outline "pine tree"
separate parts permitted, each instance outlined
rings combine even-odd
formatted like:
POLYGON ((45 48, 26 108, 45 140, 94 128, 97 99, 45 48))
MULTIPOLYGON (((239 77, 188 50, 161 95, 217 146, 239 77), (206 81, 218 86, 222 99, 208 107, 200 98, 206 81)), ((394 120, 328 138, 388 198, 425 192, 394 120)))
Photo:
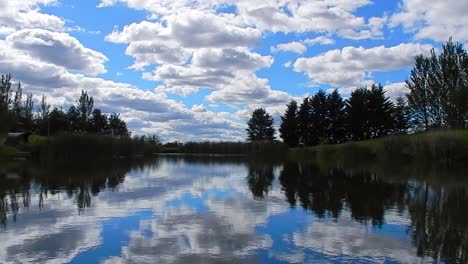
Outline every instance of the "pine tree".
POLYGON ((305 97, 299 108, 298 115, 299 127, 298 125, 299 140, 300 144, 304 145, 305 146, 311 146, 313 143, 313 137, 311 133, 312 127, 311 129, 312 124, 311 117, 311 111, 312 111, 310 99, 309 97, 305 97))
POLYGON ((329 125, 328 114, 328 108, 327 95, 323 90, 319 90, 311 99, 311 119, 310 134, 312 136, 310 141, 311 145, 316 145, 322 143, 326 143, 328 138, 327 134, 329 125))
POLYGON ((404 98, 400 96, 396 100, 396 104, 394 110, 394 133, 397 134, 401 135, 406 134, 408 133, 409 125, 409 111, 406 102, 404 98))
POLYGON ((388 135, 390 134, 392 130, 394 125, 393 118, 393 104, 389 98, 385 96, 385 92, 382 85, 373 84, 370 90, 367 90, 367 95, 368 99, 366 100, 368 105, 367 110, 367 120, 370 138, 376 138, 388 135))
POLYGON ((333 144, 342 143, 346 141, 346 132, 345 121, 346 123, 345 114, 345 103, 336 88, 327 98, 327 107, 328 109, 327 113, 328 125, 327 131, 328 137, 328 142, 333 144))
POLYGON ((283 117, 281 117, 282 122, 279 129, 280 136, 287 145, 291 147, 295 147, 299 145, 298 120, 298 106, 296 101, 292 100, 287 106, 287 108, 283 117))
POLYGON ((368 139, 370 135, 368 128, 369 126, 369 122, 367 117, 368 109, 368 92, 366 88, 358 88, 352 92, 350 97, 346 101, 346 106, 345 110, 347 123, 346 121, 347 132, 349 139, 354 140, 361 140, 368 139))
POLYGON ((273 127, 274 122, 272 117, 267 113, 265 109, 261 108, 254 110, 251 117, 248 122, 247 135, 248 133, 247 140, 250 141, 273 141, 275 138, 274 133, 275 135, 275 130, 273 127))

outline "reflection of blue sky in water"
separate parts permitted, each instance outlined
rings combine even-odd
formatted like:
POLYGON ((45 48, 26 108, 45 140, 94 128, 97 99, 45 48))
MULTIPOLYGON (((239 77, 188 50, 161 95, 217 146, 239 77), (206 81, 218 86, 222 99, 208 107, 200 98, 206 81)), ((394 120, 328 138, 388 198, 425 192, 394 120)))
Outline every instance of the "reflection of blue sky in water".
POLYGON ((263 200, 254 200, 245 179, 249 169, 243 164, 186 164, 179 162, 162 162, 156 170, 131 171, 116 192, 105 191, 92 198, 92 206, 84 211, 83 215, 77 217, 74 203, 64 195, 60 198, 49 197, 43 210, 39 211, 33 208, 29 211, 21 212, 18 223, 0 231, 0 236, 6 238, 0 244, 0 262, 10 262, 15 259, 26 262, 42 261, 46 263, 70 262, 75 263, 95 263, 101 261, 105 263, 295 263, 319 261, 340 263, 344 262, 361 263, 409 263, 420 262, 407 230, 408 224, 407 215, 387 210, 386 221, 381 228, 355 222, 345 208, 338 219, 326 218, 316 218, 314 214, 299 207, 291 208, 281 190, 276 169, 272 189, 263 200), (66 244, 73 240, 66 252, 43 256, 51 248, 40 246, 36 242, 48 243, 59 238, 66 244), (49 224, 42 220, 41 229, 35 227, 32 215, 49 218, 49 224), (62 234, 74 234, 70 230, 78 230, 80 235, 65 236, 62 234), (30 228, 31 234, 27 235, 26 228, 30 228), (23 248, 15 249, 24 242, 23 248), (18 233, 18 239, 12 239, 18 233))

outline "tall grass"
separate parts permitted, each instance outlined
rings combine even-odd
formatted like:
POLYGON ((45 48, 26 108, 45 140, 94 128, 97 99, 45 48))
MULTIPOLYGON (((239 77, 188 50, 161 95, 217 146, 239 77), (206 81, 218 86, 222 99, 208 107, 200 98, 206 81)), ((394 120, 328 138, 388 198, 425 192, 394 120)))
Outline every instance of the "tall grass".
POLYGON ((310 148, 298 149, 291 150, 291 157, 294 159, 313 159, 319 162, 332 162, 338 165, 346 166, 364 163, 376 163, 381 164, 385 163, 394 164, 413 163, 426 164, 429 166, 441 166, 446 167, 465 166, 468 159, 468 130, 458 130, 456 131, 439 131, 422 134, 418 134, 405 136, 392 136, 379 139, 348 143, 336 145, 323 145, 310 148))
POLYGON ((280 142, 212 142, 188 142, 184 144, 181 144, 178 150, 180 153, 195 154, 211 154, 250 155, 270 155, 274 156, 281 155, 287 153, 287 146, 280 142))
POLYGON ((133 139, 126 137, 116 137, 99 135, 85 134, 62 134, 36 144, 31 144, 30 149, 33 159, 43 162, 74 162, 78 161, 97 162, 104 160, 123 158, 136 158, 153 154, 160 151, 160 146, 157 144, 150 143, 143 140, 133 139))

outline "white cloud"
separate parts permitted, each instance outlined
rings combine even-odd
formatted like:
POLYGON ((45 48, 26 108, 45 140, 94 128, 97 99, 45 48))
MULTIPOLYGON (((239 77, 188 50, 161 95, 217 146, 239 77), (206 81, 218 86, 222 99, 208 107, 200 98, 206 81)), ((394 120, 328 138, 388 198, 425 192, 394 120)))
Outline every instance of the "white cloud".
POLYGON ((317 45, 315 44, 324 45, 330 45, 335 43, 335 40, 324 36, 321 36, 311 39, 310 38, 303 41, 303 43, 307 44, 308 45, 317 45))
POLYGON ((284 51, 294 52, 300 54, 302 54, 306 52, 307 51, 307 47, 303 44, 299 42, 295 41, 293 42, 278 44, 277 46, 273 47, 270 48, 270 50, 273 54, 273 52, 284 51))
POLYGON ((393 101, 394 100, 399 97, 402 96, 404 97, 409 91, 407 87, 405 82, 397 82, 399 83, 394 83, 388 84, 384 86, 384 89, 386 93, 386 96, 390 97, 393 101))
POLYGON ((66 69, 80 71, 92 75, 96 75, 107 72, 103 63, 108 61, 107 57, 101 53, 85 47, 75 38, 66 33, 54 32, 41 29, 24 29, 7 36, 6 41, 16 49, 46 62, 65 67, 66 69))
POLYGON ((446 41, 451 36, 458 41, 468 41, 468 1, 446 0, 434 0, 428 5, 426 1, 420 0, 403 0, 401 3, 401 10, 392 16, 390 26, 394 26, 402 25, 406 30, 414 32, 417 39, 421 39, 426 38, 438 41, 446 41))
POLYGON ((24 0, 18 1, 4 0, 0 0, 0 27, 3 27, 12 29, 31 28, 42 28, 56 30, 62 30, 65 23, 65 21, 57 16, 46 14, 40 12, 40 6, 44 6, 57 4, 57 0, 24 0))
POLYGON ((306 73, 311 80, 313 84, 326 84, 339 87, 350 87, 363 85, 370 73, 391 71, 412 66, 414 63, 414 56, 421 54, 428 54, 433 46, 428 45, 415 44, 402 44, 392 47, 388 47, 380 46, 368 49, 361 47, 346 47, 341 50, 332 50, 318 56, 309 58, 301 58, 297 59, 294 65, 294 71, 306 73))

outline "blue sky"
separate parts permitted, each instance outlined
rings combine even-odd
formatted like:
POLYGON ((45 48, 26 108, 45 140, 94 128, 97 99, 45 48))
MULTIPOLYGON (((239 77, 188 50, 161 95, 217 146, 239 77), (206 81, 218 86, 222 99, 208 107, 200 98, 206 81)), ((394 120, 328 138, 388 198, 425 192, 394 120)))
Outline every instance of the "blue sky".
POLYGON ((21 81, 27 92, 32 92, 37 100, 44 93, 51 105, 66 108, 73 104, 81 90, 86 90, 95 98, 96 106, 109 113, 114 112, 120 113, 134 134, 158 133, 166 140, 242 140, 245 136, 245 123, 254 108, 265 107, 278 121, 287 102, 292 99, 299 100, 322 89, 327 90, 338 89, 345 98, 355 88, 378 82, 385 86, 388 96, 393 98, 406 92, 404 84, 416 55, 438 48, 451 36, 458 42, 466 43, 468 39, 468 3, 464 1, 432 1, 430 6, 420 0, 371 1, 367 0, 348 1, 344 0, 268 0, 255 2, 244 0, 97 0, 89 1, 67 0, 34 0, 14 1, 0 0, 0 73, 12 73, 16 81, 21 81))

